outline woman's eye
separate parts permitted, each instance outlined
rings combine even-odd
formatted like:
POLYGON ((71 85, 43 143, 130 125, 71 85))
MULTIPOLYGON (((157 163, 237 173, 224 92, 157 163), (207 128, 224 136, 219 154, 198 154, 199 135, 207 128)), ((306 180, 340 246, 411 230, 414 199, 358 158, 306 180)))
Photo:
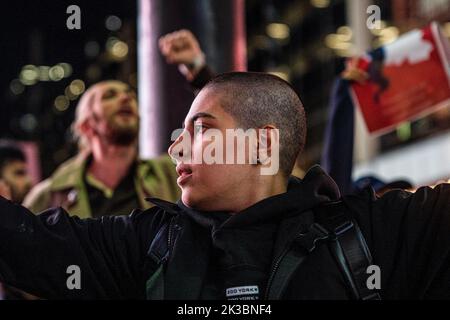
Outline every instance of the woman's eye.
POLYGON ((205 131, 206 127, 205 127, 201 124, 195 124, 194 127, 194 131, 195 135, 200 134, 198 133, 203 133, 205 131))

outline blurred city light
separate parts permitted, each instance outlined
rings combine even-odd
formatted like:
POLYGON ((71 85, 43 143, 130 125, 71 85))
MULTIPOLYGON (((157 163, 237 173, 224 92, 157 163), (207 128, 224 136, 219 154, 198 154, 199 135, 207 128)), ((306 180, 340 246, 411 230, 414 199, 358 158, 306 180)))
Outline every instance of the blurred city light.
POLYGON ((269 73, 278 77, 288 82, 290 81, 290 70, 288 66, 284 65, 283 65, 276 68, 268 70, 268 74, 269 73))
POLYGON ((36 117, 32 114, 29 113, 22 116, 19 121, 19 124, 22 129, 27 132, 33 132, 37 126, 37 122, 36 117))
POLYGON ((281 40, 289 38, 290 32, 289 26, 283 23, 270 23, 266 28, 266 32, 268 36, 272 38, 281 40))
POLYGON ((62 67, 62 68, 64 71, 64 78, 70 77, 72 73, 72 66, 70 64, 66 63, 59 63, 58 66, 62 67))
POLYGON ((77 99, 78 97, 78 95, 73 94, 70 88, 70 85, 65 88, 64 94, 68 99, 72 101, 77 99))
POLYGON ((64 78, 64 70, 61 66, 57 65, 52 67, 51 67, 48 72, 48 77, 49 75, 50 80, 54 81, 58 81, 64 78))
POLYGON ((48 66, 39 66, 39 80, 42 81, 49 81, 50 79, 49 75, 50 67, 48 66))
POLYGON ((353 52, 353 46, 352 42, 353 37, 353 33, 352 29, 348 26, 344 25, 339 27, 335 33, 328 34, 324 39, 325 45, 329 48, 333 49, 335 54, 342 57, 348 57, 352 56, 353 52))
MULTIPOLYGON (((27 65, 23 66, 19 75, 19 80, 21 84, 29 86, 35 84, 39 81, 59 81, 65 78, 70 76, 72 72, 72 68, 69 64, 65 63, 60 63, 51 67, 47 66, 43 66, 27 65)), ((19 88, 15 82, 14 86, 14 90, 11 86, 11 91, 18 92, 19 88)))
POLYGON ((328 34, 325 39, 325 43, 329 48, 343 50, 350 49, 351 47, 351 43, 346 41, 343 41, 341 35, 335 34, 328 34))
POLYGON ((340 41, 349 41, 352 39, 353 35, 353 33, 350 27, 346 26, 342 26, 337 29, 337 35, 340 41))
POLYGON ((106 45, 105 46, 107 51, 111 50, 111 49, 116 42, 120 40, 116 37, 109 37, 106 42, 106 45))
POLYGON ((128 45, 124 42, 120 40, 115 37, 111 37, 107 39, 106 46, 107 51, 111 56, 112 60, 120 61, 127 57, 128 51, 128 45))
POLYGON ((56 110, 62 112, 68 109, 69 105, 69 100, 66 96, 62 95, 61 95, 57 97, 56 97, 54 102, 54 106, 56 110))
POLYGON ((17 95, 21 94, 24 90, 25 88, 23 84, 17 79, 15 79, 11 81, 10 85, 10 89, 13 94, 17 95))
POLYGON ((381 34, 382 30, 386 28, 387 26, 387 25, 386 21, 382 20, 377 21, 379 22, 380 28, 373 28, 369 29, 372 34, 376 36, 379 36, 381 34))
POLYGON ((85 85, 83 81, 79 79, 77 79, 72 81, 69 87, 72 94, 77 96, 82 94, 83 93, 85 89, 85 85))
POLYGON ((39 75, 39 68, 33 65, 25 65, 22 69, 19 76, 20 82, 25 85, 32 85, 36 83, 38 79, 39 75))
POLYGON ((116 61, 121 61, 125 59, 128 53, 128 45, 124 42, 115 37, 109 37, 107 40, 106 45, 106 49, 112 59, 116 61))
POLYGON ((330 4, 330 0, 311 0, 310 2, 312 6, 316 7, 317 8, 325 8, 329 6, 330 4))
POLYGON ((381 44, 386 44, 390 43, 394 41, 398 38, 399 34, 399 31, 397 27, 393 26, 392 26, 381 30, 380 35, 380 40, 381 44))
POLYGON ((125 58, 128 53, 128 46, 125 42, 121 41, 117 41, 113 46, 111 50, 112 55, 120 59, 123 58, 125 58))
POLYGON ((120 18, 114 15, 111 15, 107 17, 105 21, 105 26, 108 30, 112 31, 116 31, 120 29, 122 25, 122 22, 120 18))

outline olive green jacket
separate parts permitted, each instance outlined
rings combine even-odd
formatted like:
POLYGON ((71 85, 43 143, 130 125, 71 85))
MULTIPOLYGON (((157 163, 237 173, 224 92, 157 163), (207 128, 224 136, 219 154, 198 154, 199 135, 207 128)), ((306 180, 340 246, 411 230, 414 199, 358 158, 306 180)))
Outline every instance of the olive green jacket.
MULTIPOLYGON (((75 215, 81 218, 87 218, 92 216, 89 201, 83 176, 89 154, 81 153, 70 159, 57 168, 55 172, 47 179, 36 185, 26 197, 23 204, 33 212, 38 213, 52 207, 62 206, 70 215, 75 215)), ((138 197, 142 210, 153 206, 144 199, 147 197, 155 197, 174 202, 179 199, 181 192, 176 182, 177 176, 174 164, 168 156, 161 156, 161 157, 149 160, 138 160, 135 181, 135 188, 138 194, 138 197)))

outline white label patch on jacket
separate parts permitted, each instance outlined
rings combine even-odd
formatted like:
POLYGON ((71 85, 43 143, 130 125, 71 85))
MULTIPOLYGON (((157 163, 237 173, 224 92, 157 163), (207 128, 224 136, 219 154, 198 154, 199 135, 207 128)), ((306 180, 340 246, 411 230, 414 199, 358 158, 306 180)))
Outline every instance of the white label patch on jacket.
POLYGON ((258 300, 259 298, 259 287, 255 285, 251 286, 244 286, 228 288, 226 290, 226 296, 228 300, 258 300))

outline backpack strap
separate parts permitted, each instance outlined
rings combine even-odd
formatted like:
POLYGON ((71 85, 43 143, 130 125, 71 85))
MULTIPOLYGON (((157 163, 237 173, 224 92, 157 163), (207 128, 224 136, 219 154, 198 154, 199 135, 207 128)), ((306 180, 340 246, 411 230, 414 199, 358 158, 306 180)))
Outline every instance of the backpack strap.
POLYGON ((320 206, 314 209, 316 221, 329 232, 328 242, 331 251, 352 293, 354 299, 363 300, 377 300, 381 299, 379 293, 368 288, 366 283, 368 276, 366 272, 368 266, 372 265, 372 258, 366 242, 356 222, 352 221, 348 214, 348 209, 342 201, 337 201, 320 206))
POLYGON ((342 201, 336 201, 313 209, 315 221, 307 230, 301 232, 294 240, 290 246, 274 265, 275 272, 269 280, 268 284, 267 299, 281 299, 291 280, 296 271, 304 261, 309 253, 313 252, 319 245, 325 242, 328 243, 333 256, 341 271, 348 286, 351 290, 353 298, 360 300, 380 299, 379 294, 367 288, 366 282, 367 278, 366 270, 368 266, 372 264, 372 259, 370 252, 363 236, 358 226, 347 214, 348 210, 342 201))
POLYGON ((309 253, 313 251, 320 241, 327 240, 328 238, 328 231, 317 224, 313 224, 307 233, 301 233, 294 241, 281 257, 275 262, 273 267, 275 272, 272 275, 268 282, 267 293, 266 298, 270 300, 278 300, 282 298, 294 274, 307 257, 309 253))

